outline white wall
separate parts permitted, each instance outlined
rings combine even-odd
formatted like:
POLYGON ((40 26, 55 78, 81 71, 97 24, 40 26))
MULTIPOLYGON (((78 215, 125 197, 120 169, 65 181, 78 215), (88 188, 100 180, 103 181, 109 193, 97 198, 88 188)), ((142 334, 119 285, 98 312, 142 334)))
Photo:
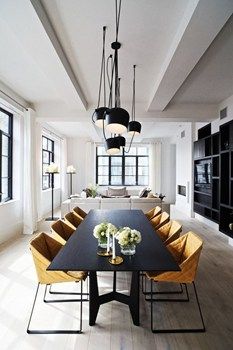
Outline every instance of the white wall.
POLYGON ((217 118, 219 119, 214 120, 211 124, 212 133, 218 132, 219 130, 219 126, 232 120, 233 118, 233 95, 227 99, 221 102, 218 107, 218 111, 220 114, 220 110, 221 110, 226 107, 227 107, 227 117, 223 119, 217 118))
POLYGON ((94 148, 91 143, 89 139, 85 138, 67 138, 67 161, 68 165, 73 165, 76 169, 76 173, 73 177, 73 193, 81 193, 82 190, 87 187, 88 183, 92 183, 92 184, 96 183, 95 174, 95 159, 94 148))
POLYGON ((10 239, 16 235, 22 234, 23 224, 23 190, 22 186, 23 173, 22 175, 23 167, 23 117, 12 110, 8 108, 4 104, 3 108, 8 110, 12 113, 14 113, 13 130, 13 200, 0 204, 0 244, 10 239))
POLYGON ((164 200, 170 203, 175 203, 176 197, 176 146, 174 142, 173 142, 171 138, 165 138, 161 139, 162 146, 161 169, 161 193, 165 195, 167 196, 164 200))
MULTIPOLYGON (((95 146, 89 139, 85 138, 68 138, 67 141, 68 156, 67 157, 69 165, 73 165, 76 169, 77 173, 73 177, 73 193, 80 193, 89 183, 96 184, 95 163, 95 146)), ((160 139, 162 144, 161 187, 161 192, 166 195, 166 201, 173 203, 175 202, 175 177, 176 179, 175 170, 175 145, 170 138, 165 139, 160 139)), ((139 191, 141 187, 135 187, 135 189, 139 191)))
POLYGON ((47 137, 54 141, 54 151, 55 157, 54 162, 58 165, 60 173, 54 175, 54 209, 60 206, 61 202, 61 175, 66 176, 62 172, 61 155, 62 151, 61 146, 62 148, 62 136, 58 134, 57 136, 54 132, 49 130, 49 128, 46 124, 46 130, 43 124, 37 123, 36 126, 37 148, 37 156, 36 154, 37 160, 38 169, 37 188, 37 204, 38 220, 42 219, 46 215, 51 212, 51 189, 42 190, 42 135, 47 137))
POLYGON ((173 139, 176 144, 176 201, 175 205, 178 210, 184 213, 189 216, 192 216, 192 204, 193 190, 192 192, 193 186, 193 133, 194 127, 193 123, 186 123, 186 125, 180 129, 176 136, 173 139), (186 196, 179 195, 177 192, 178 185, 186 186, 186 196), (184 131, 186 135, 181 139, 181 132, 184 131))

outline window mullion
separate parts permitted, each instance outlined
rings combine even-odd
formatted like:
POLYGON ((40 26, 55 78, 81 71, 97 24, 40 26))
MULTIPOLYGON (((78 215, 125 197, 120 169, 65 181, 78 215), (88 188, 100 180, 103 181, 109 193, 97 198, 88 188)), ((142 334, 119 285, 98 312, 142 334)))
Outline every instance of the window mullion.
POLYGON ((109 156, 109 175, 108 173, 109 177, 108 182, 110 186, 111 184, 111 156, 109 156))
POLYGON ((136 156, 136 180, 135 178, 136 182, 136 187, 138 184, 138 156, 136 156))
POLYGON ((98 183, 98 177, 99 173, 98 168, 98 161, 97 150, 97 146, 96 149, 96 183, 98 183))

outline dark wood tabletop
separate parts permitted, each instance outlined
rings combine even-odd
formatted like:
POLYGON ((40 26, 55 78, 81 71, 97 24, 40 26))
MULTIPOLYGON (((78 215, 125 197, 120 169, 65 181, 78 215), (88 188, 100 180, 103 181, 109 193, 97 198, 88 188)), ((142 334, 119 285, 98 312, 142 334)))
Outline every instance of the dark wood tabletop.
MULTIPOLYGON (((47 270, 52 270, 75 271, 77 270, 92 271, 178 271, 179 267, 168 250, 166 248, 158 235, 147 218, 141 210, 91 210, 86 217, 54 259, 47 270), (142 240, 136 247, 136 254, 133 256, 124 256, 123 264, 115 266, 110 264, 107 257, 102 257, 97 255, 98 240, 93 235, 93 230, 95 226, 104 221, 110 222, 118 227, 128 226, 141 232, 142 240)), ((121 255, 119 245, 116 240, 116 255, 121 255)))

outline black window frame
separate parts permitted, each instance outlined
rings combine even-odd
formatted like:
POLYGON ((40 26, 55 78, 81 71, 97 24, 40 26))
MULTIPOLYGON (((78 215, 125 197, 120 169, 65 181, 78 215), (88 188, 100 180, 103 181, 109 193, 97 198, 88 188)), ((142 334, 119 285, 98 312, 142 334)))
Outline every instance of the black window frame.
POLYGON ((138 154, 134 155, 128 154, 123 149, 121 154, 112 155, 98 155, 98 146, 96 146, 96 183, 100 186, 148 186, 149 184, 149 155, 142 155, 138 154), (114 157, 118 157, 122 159, 122 166, 121 164, 122 170, 122 174, 118 176, 121 176, 121 184, 116 185, 111 183, 111 178, 112 174, 111 169, 112 171, 112 158, 114 157), (135 167, 136 171, 135 174, 135 183, 133 184, 128 184, 125 180, 126 175, 125 174, 125 160, 130 157, 135 158, 135 167), (108 177, 108 183, 106 184, 98 184, 98 177, 102 175, 98 175, 99 163, 99 158, 101 157, 105 157, 109 159, 108 161, 108 165, 105 166, 108 167, 108 175, 104 175, 108 177), (137 165, 139 164, 139 158, 147 158, 148 160, 148 166, 144 166, 148 168, 148 184, 143 185, 139 184, 139 180, 138 169, 141 166, 137 165))
POLYGON ((50 189, 52 187, 51 180, 51 174, 44 174, 43 168, 44 170, 44 165, 48 166, 49 165, 53 162, 54 162, 55 157, 55 153, 54 149, 55 144, 54 140, 53 140, 48 137, 44 135, 42 135, 42 189, 43 191, 46 190, 50 189), (44 152, 47 152, 49 156, 49 162, 44 162, 44 156, 43 158, 44 152), (45 176, 48 180, 48 186, 44 187, 44 182, 43 180, 45 176), (51 142, 52 144, 52 150, 49 150, 48 147, 48 142, 51 142), (43 140, 46 139, 47 145, 46 149, 45 147, 44 149, 44 144, 43 140))
POLYGON ((0 129, 0 203, 3 203, 8 201, 12 199, 13 197, 13 190, 12 186, 13 178, 13 114, 6 110, 0 107, 0 111, 5 114, 9 116, 8 123, 8 133, 7 133, 0 129), (2 178, 7 178, 8 180, 8 193, 7 197, 2 200, 2 178), (2 157, 4 157, 8 158, 8 176, 4 177, 2 175, 2 157), (3 156, 2 152, 2 136, 4 136, 8 138, 8 154, 3 156))

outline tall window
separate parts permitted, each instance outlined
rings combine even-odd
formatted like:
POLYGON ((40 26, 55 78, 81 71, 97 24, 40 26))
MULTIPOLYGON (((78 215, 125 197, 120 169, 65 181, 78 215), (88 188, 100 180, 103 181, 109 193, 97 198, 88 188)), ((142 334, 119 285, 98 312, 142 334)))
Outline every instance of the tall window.
POLYGON ((97 146, 96 151, 96 182, 100 185, 115 185, 113 186, 122 185, 132 186, 138 185, 147 186, 149 181, 148 177, 149 173, 149 169, 148 148, 145 146, 135 147, 131 147, 130 152, 126 154, 123 149, 119 155, 110 156, 106 155, 105 147, 101 146, 97 146))
POLYGON ((0 202, 4 202, 12 199, 12 150, 13 128, 13 115, 0 107, 0 157, 1 155, 0 162, 0 202))
POLYGON ((46 174, 46 170, 49 164, 52 164, 50 163, 54 162, 54 141, 48 138, 49 137, 42 136, 42 189, 45 190, 51 188, 51 178, 49 174, 46 174))

